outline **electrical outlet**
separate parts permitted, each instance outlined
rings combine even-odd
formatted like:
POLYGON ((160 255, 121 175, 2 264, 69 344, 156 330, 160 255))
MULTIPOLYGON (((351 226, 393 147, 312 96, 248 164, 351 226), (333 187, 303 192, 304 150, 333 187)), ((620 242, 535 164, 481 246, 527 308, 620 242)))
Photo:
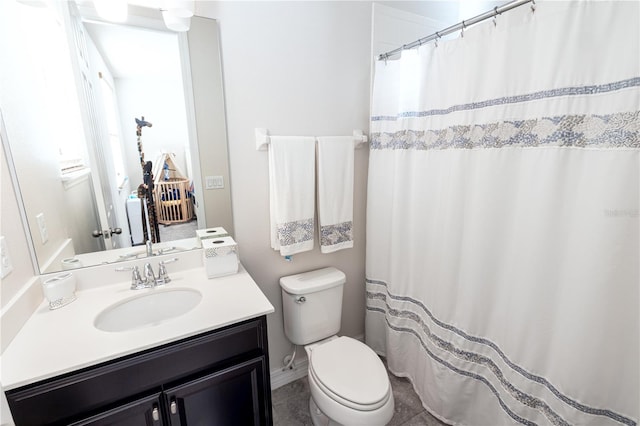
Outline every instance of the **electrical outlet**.
POLYGON ((206 176, 205 179, 205 189, 220 189, 224 188, 224 181, 223 176, 206 176))
POLYGON ((48 240, 48 233, 43 213, 39 213, 41 214, 36 215, 36 218, 41 238, 42 244, 45 244, 48 240))
POLYGON ((0 279, 5 278, 13 269, 13 268, 4 236, 0 236, 0 279))

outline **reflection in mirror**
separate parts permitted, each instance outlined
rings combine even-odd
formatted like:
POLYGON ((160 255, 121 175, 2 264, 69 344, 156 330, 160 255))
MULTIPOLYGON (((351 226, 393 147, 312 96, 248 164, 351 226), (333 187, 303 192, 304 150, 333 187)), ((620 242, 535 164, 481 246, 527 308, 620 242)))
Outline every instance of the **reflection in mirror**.
POLYGON ((10 67, 4 67, 0 80, 1 108, 14 167, 35 254, 41 273, 122 260, 147 255, 146 240, 153 240, 153 250, 191 249, 198 245, 195 228, 222 226, 232 234, 232 226, 225 127, 216 21, 194 16, 189 34, 172 32, 165 29, 159 10, 130 6, 129 26, 100 22, 85 1, 77 10, 75 2, 51 2, 49 8, 38 8, 12 1, 0 3, 0 48, 10 67), (223 188, 204 190, 201 184, 204 176, 220 176, 223 188), (150 161, 152 176, 145 187, 143 165, 150 161), (153 195, 152 206, 139 197, 145 188, 153 195), (198 124, 206 121, 217 123, 215 127, 198 124), (209 43, 202 49, 203 37, 209 43), (159 233, 151 232, 156 225, 159 233))

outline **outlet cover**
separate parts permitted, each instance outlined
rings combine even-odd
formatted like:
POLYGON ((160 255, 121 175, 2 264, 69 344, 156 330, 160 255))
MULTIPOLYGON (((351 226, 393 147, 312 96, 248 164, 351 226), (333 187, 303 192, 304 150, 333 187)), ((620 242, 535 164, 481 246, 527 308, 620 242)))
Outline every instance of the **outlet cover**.
POLYGON ((0 236, 0 279, 5 278, 13 269, 13 268, 4 236, 0 236))

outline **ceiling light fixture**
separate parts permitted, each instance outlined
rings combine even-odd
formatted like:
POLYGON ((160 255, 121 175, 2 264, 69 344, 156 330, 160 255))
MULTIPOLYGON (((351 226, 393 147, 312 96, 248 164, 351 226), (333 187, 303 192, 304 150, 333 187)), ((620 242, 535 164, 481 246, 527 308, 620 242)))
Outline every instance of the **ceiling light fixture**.
POLYGON ((17 0, 17 2, 28 6, 41 8, 46 7, 48 7, 48 2, 45 0, 17 0))
POLYGON ((194 0, 165 0, 165 9, 171 13, 174 17, 183 18, 191 18, 194 14, 194 10, 195 4, 194 0))
POLYGON ((162 14, 164 22, 168 29, 178 32, 184 32, 189 30, 190 26, 190 17, 180 17, 173 14, 168 10, 162 10, 162 14))
POLYGON ((123 22, 127 20, 128 10, 128 5, 126 0, 93 0, 94 5, 96 10, 98 14, 101 18, 111 22, 123 22))

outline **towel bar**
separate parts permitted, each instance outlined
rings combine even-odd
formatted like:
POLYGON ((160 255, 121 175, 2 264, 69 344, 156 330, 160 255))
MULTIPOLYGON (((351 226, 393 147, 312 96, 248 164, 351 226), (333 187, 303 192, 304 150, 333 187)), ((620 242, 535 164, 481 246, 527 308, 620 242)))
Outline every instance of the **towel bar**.
MULTIPOLYGON (((270 142, 270 138, 268 130, 264 128, 255 128, 256 144, 256 149, 260 151, 266 150, 270 142)), ((369 141, 367 137, 362 130, 354 130, 353 133, 354 148, 357 149, 361 147, 369 141)))

